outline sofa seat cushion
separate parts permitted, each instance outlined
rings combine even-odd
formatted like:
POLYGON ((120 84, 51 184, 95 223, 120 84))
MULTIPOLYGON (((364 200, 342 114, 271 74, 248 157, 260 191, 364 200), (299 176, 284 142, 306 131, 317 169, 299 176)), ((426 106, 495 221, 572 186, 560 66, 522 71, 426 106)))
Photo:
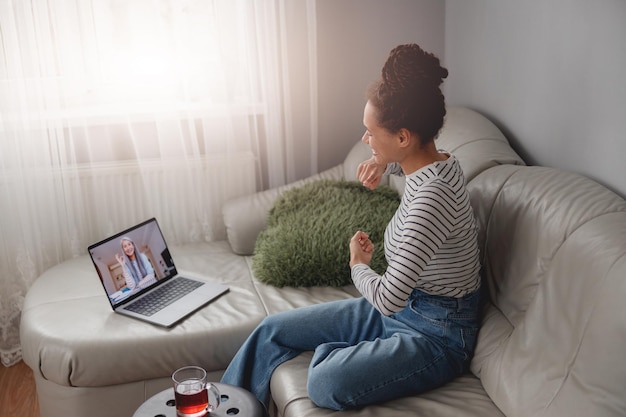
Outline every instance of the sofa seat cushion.
POLYGON ((24 360, 43 379, 55 384, 72 387, 99 387, 169 377, 177 367, 196 363, 211 372, 223 371, 246 338, 266 315, 303 306, 359 296, 355 286, 298 288, 294 287, 278 288, 260 283, 251 272, 251 257, 235 256, 226 241, 199 243, 170 248, 180 273, 203 279, 224 283, 230 287, 229 292, 201 309, 170 329, 163 328, 117 314, 112 311, 88 255, 76 258, 55 266, 40 276, 28 293, 22 315, 21 330, 24 360))
POLYGON ((195 277, 224 283, 230 287, 230 291, 170 329, 160 327, 113 313, 88 255, 58 265, 40 276, 28 293, 22 314, 21 337, 25 362, 45 379, 61 385, 88 387, 112 385, 168 376, 179 366, 198 363, 209 371, 224 370, 246 337, 266 315, 266 311, 256 291, 249 267, 244 258, 233 254, 226 241, 194 244, 170 248, 181 274, 192 270, 195 277))
POLYGON ((286 417, 295 417, 306 416, 311 417, 332 415, 350 417, 382 416, 389 417, 410 415, 436 417, 500 417, 504 416, 491 400, 483 388, 479 379, 470 374, 458 378, 440 388, 415 396, 402 398, 378 405, 370 406, 360 410, 337 412, 316 407, 308 397, 306 390, 306 381, 308 377, 308 367, 312 356, 312 352, 306 352, 278 367, 271 380, 271 392, 279 416, 286 417))
MULTIPOLYGON (((337 287, 325 287, 321 286, 309 287, 277 287, 265 284, 253 277, 257 293, 268 315, 301 307, 327 302, 357 297, 362 296, 353 284, 337 287)), ((246 257, 248 264, 252 265, 252 257, 246 257)))

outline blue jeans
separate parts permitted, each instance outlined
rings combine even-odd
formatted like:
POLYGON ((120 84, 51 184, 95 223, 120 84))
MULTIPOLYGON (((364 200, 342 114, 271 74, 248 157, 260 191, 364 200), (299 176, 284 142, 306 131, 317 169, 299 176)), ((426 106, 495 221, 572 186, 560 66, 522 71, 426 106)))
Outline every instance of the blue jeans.
POLYGON ((348 299, 291 310, 267 317, 255 330, 240 349, 225 372, 221 382, 249 389, 267 408, 270 400, 269 384, 272 374, 279 365, 305 351, 315 351, 309 369, 307 386, 310 399, 318 406, 338 410, 346 410, 416 394, 438 387, 467 371, 473 353, 479 324, 480 290, 459 299, 430 295, 414 289, 406 307, 400 312, 388 317, 381 314, 364 298, 348 299))

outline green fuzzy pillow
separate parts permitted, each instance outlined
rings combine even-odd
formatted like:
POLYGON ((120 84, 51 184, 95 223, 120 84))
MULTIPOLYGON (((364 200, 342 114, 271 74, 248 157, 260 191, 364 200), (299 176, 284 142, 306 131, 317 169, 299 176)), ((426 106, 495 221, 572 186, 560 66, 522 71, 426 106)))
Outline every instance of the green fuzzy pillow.
POLYGON ((288 286, 300 287, 313 286, 341 286, 351 283, 349 242, 358 229, 367 232, 375 247, 370 267, 381 275, 387 266, 384 256, 383 237, 386 226, 398 207, 400 199, 397 191, 385 186, 372 191, 353 181, 318 180, 287 191, 279 197, 270 211, 267 228, 258 236, 252 261, 252 271, 261 282, 279 287, 288 286))

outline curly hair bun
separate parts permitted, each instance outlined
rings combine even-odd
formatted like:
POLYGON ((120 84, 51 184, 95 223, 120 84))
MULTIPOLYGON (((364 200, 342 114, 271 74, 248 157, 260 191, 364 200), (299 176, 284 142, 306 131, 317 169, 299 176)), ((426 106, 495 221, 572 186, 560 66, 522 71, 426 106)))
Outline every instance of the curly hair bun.
POLYGON ((441 66, 438 58, 431 53, 426 52, 416 44, 408 44, 398 46, 392 49, 383 67, 381 78, 369 87, 367 94, 367 99, 377 110, 377 116, 379 125, 392 132, 397 132, 400 128, 405 128, 419 135, 420 139, 423 143, 433 140, 441 129, 446 112, 445 99, 440 88, 443 81, 448 75, 447 69, 441 66))
POLYGON ((438 58, 432 54, 425 51, 417 44, 408 44, 395 47, 390 53, 382 69, 382 81, 390 93, 403 91, 407 92, 416 88, 428 86, 438 87, 448 75, 447 69, 442 67, 438 58))

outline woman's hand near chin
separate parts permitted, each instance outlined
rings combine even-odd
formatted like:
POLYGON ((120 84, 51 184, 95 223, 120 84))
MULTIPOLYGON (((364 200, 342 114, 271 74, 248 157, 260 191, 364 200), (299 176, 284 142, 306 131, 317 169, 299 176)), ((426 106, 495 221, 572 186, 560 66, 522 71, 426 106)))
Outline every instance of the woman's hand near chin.
POLYGON ((381 165, 375 162, 374 156, 367 160, 360 163, 357 169, 357 179, 367 188, 372 190, 376 188, 380 183, 382 179, 382 176, 386 168, 386 165, 381 165))

